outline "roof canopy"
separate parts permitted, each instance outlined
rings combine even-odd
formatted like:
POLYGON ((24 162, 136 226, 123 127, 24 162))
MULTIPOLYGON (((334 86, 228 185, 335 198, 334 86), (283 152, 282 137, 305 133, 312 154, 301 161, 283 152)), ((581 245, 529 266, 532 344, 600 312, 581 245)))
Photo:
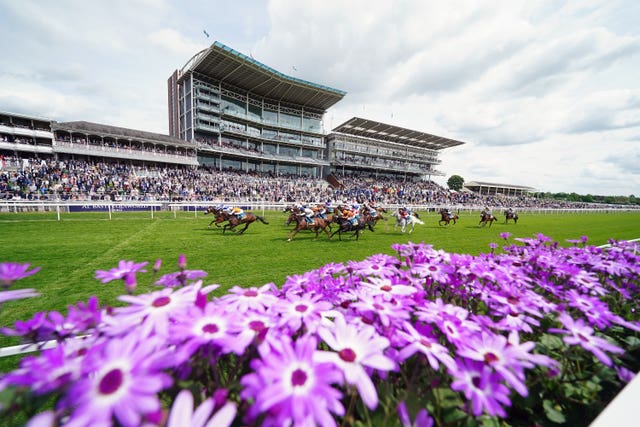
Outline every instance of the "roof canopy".
POLYGON ((182 69, 183 73, 189 71, 200 73, 220 81, 246 90, 260 97, 324 111, 342 99, 347 92, 286 75, 255 60, 221 43, 216 41, 211 46, 192 57, 182 69))
POLYGON ((532 192, 536 190, 535 188, 527 186, 507 184, 493 183, 477 181, 464 182, 464 187, 472 189, 474 188, 478 188, 482 187, 487 188, 495 188, 507 190, 518 190, 532 192))
POLYGON ((375 121, 355 117, 333 129, 334 132, 376 139, 401 144, 409 145, 429 149, 438 150, 464 144, 464 142, 404 128, 375 121))
POLYGON ((70 122, 52 122, 52 130, 63 130, 69 132, 74 132, 129 139, 144 140, 157 143, 161 142, 179 146, 190 146, 192 145, 180 139, 172 137, 167 135, 113 126, 83 121, 74 121, 70 122))

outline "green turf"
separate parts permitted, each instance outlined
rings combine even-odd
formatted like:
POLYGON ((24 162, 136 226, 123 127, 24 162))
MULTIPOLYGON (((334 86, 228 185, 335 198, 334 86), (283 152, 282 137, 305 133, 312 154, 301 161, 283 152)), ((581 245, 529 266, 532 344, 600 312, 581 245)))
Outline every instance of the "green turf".
MULTIPOLYGON (((160 274, 176 271, 178 255, 185 253, 189 269, 200 269, 209 272, 205 282, 221 284, 220 293, 234 285, 249 286, 273 282, 280 286, 288 275, 299 274, 327 263, 360 260, 377 253, 393 254, 392 243, 425 242, 449 252, 476 254, 488 251, 490 242, 501 242, 500 233, 509 231, 515 237, 531 237, 540 232, 560 242, 586 235, 592 245, 603 245, 610 239, 631 239, 640 237, 640 213, 522 215, 518 224, 498 222, 490 228, 478 228, 478 214, 464 214, 456 226, 438 226, 439 215, 421 212, 425 225, 417 225, 413 234, 402 234, 391 221, 379 223, 374 234, 366 230, 360 239, 329 240, 322 234, 316 242, 308 231, 300 232, 294 241, 287 242, 288 228, 284 224, 286 217, 282 212, 268 211, 264 213, 269 225, 253 223, 244 235, 222 234, 221 229, 207 228, 210 218, 193 212, 188 213, 156 212, 153 220, 148 213, 114 213, 111 221, 105 213, 64 214, 58 222, 55 213, 0 213, 0 261, 28 262, 43 269, 37 274, 20 281, 17 287, 33 287, 41 293, 41 297, 6 303, 0 311, 0 326, 10 326, 16 320, 26 319, 41 310, 66 312, 67 305, 97 294, 102 305, 118 304, 116 297, 124 291, 121 283, 102 284, 94 279, 94 270, 114 268, 121 259, 139 262, 150 261, 149 269, 157 258, 164 260, 160 274)), ((149 273, 140 276, 138 293, 155 289, 149 273)), ((0 337, 0 346, 8 340, 0 337)))

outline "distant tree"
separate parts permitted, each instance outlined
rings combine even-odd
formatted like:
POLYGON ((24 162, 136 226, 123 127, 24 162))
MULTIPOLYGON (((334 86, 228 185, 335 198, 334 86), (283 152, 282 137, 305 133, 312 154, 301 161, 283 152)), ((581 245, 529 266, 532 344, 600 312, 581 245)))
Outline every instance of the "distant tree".
POLYGON ((464 178, 458 175, 453 175, 448 179, 447 184, 450 190, 451 189, 457 191, 461 190, 464 184, 464 178))

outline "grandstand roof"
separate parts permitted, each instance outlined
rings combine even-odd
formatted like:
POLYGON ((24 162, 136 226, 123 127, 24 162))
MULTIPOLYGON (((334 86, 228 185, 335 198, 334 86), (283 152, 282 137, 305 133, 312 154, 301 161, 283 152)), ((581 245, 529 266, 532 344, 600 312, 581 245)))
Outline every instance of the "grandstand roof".
POLYGON ((477 181, 472 181, 464 183, 464 187, 469 188, 489 187, 496 188, 508 189, 528 191, 536 191, 536 189, 532 187, 527 186, 507 184, 493 183, 477 181))
POLYGON ((59 122, 54 121, 52 124, 52 130, 64 130, 70 132, 75 132, 122 138, 151 141, 152 142, 163 142, 178 146, 191 146, 193 145, 177 138, 162 134, 107 125, 83 121, 59 122))
POLYGON ((376 139, 395 143, 408 145, 435 150, 439 150, 465 144, 464 142, 396 126, 379 122, 356 117, 353 118, 333 129, 334 132, 376 139))
POLYGON ((182 69, 183 74, 187 71, 198 72, 215 79, 244 89, 258 96, 279 101, 325 111, 343 98, 347 92, 286 75, 217 41, 208 48, 194 55, 185 65, 182 69))

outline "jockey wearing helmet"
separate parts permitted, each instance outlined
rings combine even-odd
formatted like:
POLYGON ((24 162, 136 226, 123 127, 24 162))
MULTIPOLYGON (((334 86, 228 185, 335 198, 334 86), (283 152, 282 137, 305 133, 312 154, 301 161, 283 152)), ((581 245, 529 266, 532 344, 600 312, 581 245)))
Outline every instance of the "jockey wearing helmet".
POLYGON ((231 209, 231 214, 235 216, 238 220, 241 220, 245 215, 245 214, 242 208, 236 206, 231 209))

